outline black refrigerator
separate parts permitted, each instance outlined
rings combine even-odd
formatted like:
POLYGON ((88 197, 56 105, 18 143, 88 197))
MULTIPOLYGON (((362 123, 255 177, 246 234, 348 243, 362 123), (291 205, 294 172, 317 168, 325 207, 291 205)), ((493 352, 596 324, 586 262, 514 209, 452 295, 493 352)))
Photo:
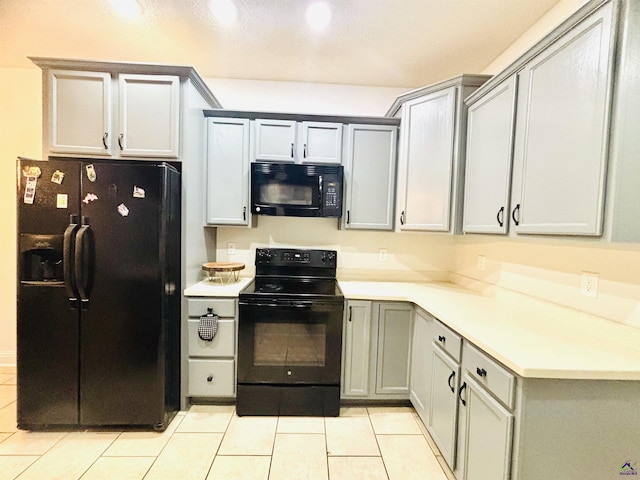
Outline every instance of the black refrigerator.
POLYGON ((147 426, 163 431, 179 409, 180 361, 180 174, 174 167, 165 163, 60 159, 43 161, 19 159, 17 163, 18 194, 17 409, 18 428, 26 429, 84 426, 147 426))

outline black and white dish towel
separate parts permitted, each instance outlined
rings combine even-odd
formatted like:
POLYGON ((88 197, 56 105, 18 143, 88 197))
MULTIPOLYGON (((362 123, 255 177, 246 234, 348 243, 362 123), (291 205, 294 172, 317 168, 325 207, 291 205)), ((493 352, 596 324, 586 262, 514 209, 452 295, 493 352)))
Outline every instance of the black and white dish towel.
POLYGON ((208 313, 200 317, 198 328, 198 335, 202 340, 207 341, 211 341, 214 339, 218 329, 218 316, 214 314, 212 309, 208 307, 208 313))

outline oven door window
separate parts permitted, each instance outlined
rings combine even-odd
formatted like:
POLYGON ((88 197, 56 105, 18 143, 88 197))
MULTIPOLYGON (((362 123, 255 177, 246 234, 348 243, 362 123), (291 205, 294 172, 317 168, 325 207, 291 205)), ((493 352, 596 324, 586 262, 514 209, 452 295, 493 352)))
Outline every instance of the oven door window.
POLYGON ((342 303, 332 305, 292 306, 271 305, 267 303, 244 305, 241 302, 238 341, 238 382, 250 384, 278 383, 283 384, 309 383, 320 384, 334 384, 339 382, 342 338, 342 303))

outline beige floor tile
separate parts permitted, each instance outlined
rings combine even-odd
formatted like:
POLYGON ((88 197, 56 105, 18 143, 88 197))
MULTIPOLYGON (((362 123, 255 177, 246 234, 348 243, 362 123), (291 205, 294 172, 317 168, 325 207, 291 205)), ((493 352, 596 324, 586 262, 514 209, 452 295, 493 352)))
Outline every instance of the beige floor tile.
POLYGON ((231 405, 193 405, 184 417, 176 431, 178 432, 207 433, 224 433, 226 430, 235 410, 235 406, 231 405))
POLYGON ((17 394, 16 391, 16 385, 2 384, 0 387, 0 409, 16 401, 17 394))
POLYGON ((184 417, 180 417, 176 416, 172 421, 164 432, 146 431, 134 431, 121 433, 118 437, 102 456, 112 456, 123 457, 130 456, 153 457, 159 455, 181 422, 184 417))
POLYGON ((277 434, 272 459, 269 480, 328 480, 328 472, 326 450, 325 436, 320 434, 277 434))
POLYGON ((0 456, 0 480, 12 480, 25 470, 39 458, 38 456, 24 456, 0 456))
POLYGON ((447 480, 445 475, 436 458, 423 435, 378 435, 377 438, 388 475, 390 480, 447 480))
POLYGON ((414 417, 419 428, 422 433, 425 437, 432 451, 436 456, 440 456, 441 454, 437 446, 427 430, 426 427, 417 413, 414 413, 414 417))
POLYGON ((0 365, 0 374, 11 374, 16 375, 17 371, 16 366, 0 365))
POLYGON ((252 455, 259 456, 272 454, 273 447, 278 417, 239 417, 234 415, 230 423, 219 450, 218 454, 223 455, 252 455))
POLYGON ((415 419, 412 408, 400 407, 378 407, 374 408, 370 407, 368 410, 370 419, 375 433, 378 434, 420 434, 422 433, 415 419))
POLYGON ((325 418, 325 424, 328 455, 347 456, 379 456, 380 454, 374 433, 368 416, 366 417, 355 416, 349 417, 325 418))
POLYGON ((0 433, 0 443, 12 435, 11 433, 0 433))
POLYGON ((8 373, 0 373, 0 384, 15 385, 16 385, 16 375, 8 373))
POLYGON ((220 444, 223 435, 219 433, 175 433, 172 437, 147 474, 144 480, 202 480, 206 478, 220 444))
POLYGON ((388 480, 388 478, 384 464, 381 457, 328 457, 329 469, 329 476, 331 480, 388 480))
POLYGON ((142 480, 156 458, 154 457, 100 457, 81 478, 81 480, 142 480))
POLYGON ((17 402, 13 402, 8 405, 0 409, 0 432, 7 432, 12 433, 17 431, 17 412, 16 410, 17 406, 17 402))
POLYGON ((67 432, 33 432, 18 430, 0 444, 0 455, 43 455, 66 436, 67 432))
POLYGON ((110 433, 88 432, 75 432, 68 434, 28 468, 19 476, 19 480, 68 480, 80 478, 100 456, 116 438, 118 434, 110 433))
POLYGON ((325 431, 324 426, 324 417, 302 417, 292 416, 290 417, 279 417, 277 427, 277 433, 301 433, 324 434, 325 431))
POLYGON ((341 417, 350 416, 368 416, 368 412, 366 407, 341 407, 340 410, 340 415, 341 417))
POLYGON ((267 456, 216 456, 208 476, 206 480, 268 480, 271 461, 271 457, 267 456))

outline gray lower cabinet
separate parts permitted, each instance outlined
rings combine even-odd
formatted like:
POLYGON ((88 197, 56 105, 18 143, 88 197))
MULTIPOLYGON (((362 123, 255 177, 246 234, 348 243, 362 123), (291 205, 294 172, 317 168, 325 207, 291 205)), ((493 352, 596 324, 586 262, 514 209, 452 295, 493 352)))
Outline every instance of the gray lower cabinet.
POLYGON ((344 228, 349 229, 382 230, 393 230, 393 223, 395 196, 395 179, 397 132, 397 126, 350 124, 347 129, 345 170, 346 188, 345 212, 343 216, 344 228))
POLYGON ((249 190, 250 138, 250 121, 246 119, 224 118, 207 118, 207 180, 206 203, 206 224, 211 225, 230 225, 245 226, 250 225, 249 190))
POLYGON ((187 331, 188 343, 188 397, 235 397, 236 344, 237 320, 237 299, 211 298, 187 298, 188 310, 187 331), (199 320, 202 315, 206 315, 210 308, 218 317, 218 330, 212 341, 203 340, 198 333, 199 320))
POLYGON ((458 405, 457 396, 460 374, 460 365, 443 351, 439 345, 432 344, 432 362, 431 391, 429 413, 427 428, 439 449, 443 457, 452 468, 455 464, 455 455, 458 405))
POLYGON ((424 425, 430 423, 428 419, 431 387, 432 353, 431 343, 433 334, 433 326, 436 321, 433 317, 421 309, 416 307, 414 314, 414 328, 412 341, 411 358, 410 400, 416 411, 422 420, 424 425))
POLYGON ((409 382, 411 343, 413 324, 413 309, 411 305, 403 303, 361 301, 357 300, 347 300, 343 333, 342 389, 341 397, 345 399, 409 399, 409 382))

